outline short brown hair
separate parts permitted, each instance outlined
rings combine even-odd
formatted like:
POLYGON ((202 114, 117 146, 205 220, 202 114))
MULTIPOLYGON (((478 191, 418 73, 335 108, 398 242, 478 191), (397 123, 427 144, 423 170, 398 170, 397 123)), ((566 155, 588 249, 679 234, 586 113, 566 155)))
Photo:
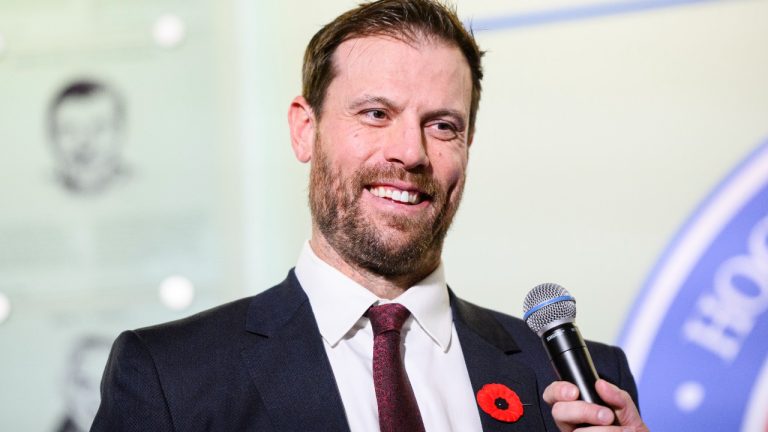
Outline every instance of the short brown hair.
POLYGON ((337 47, 344 41, 359 37, 382 35, 392 37, 409 42, 416 41, 423 37, 432 37, 444 42, 456 45, 462 52, 468 63, 472 78, 472 92, 469 125, 472 134, 481 93, 481 80, 483 75, 481 61, 483 53, 476 44, 473 34, 465 28, 457 16, 455 10, 435 0, 381 0, 363 4, 341 15, 318 31, 311 40, 305 52, 303 68, 303 94, 319 120, 327 89, 336 75, 333 65, 332 57, 337 47))

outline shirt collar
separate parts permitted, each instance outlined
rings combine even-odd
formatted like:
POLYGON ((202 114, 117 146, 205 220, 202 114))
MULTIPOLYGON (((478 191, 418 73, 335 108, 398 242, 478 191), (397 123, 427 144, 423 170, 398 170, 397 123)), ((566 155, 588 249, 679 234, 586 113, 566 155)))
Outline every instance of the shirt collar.
POLYGON ((322 337, 333 347, 350 331, 371 305, 379 303, 399 303, 407 307, 418 324, 443 351, 448 351, 452 332, 452 318, 446 282, 442 263, 429 275, 393 300, 381 299, 318 257, 311 248, 310 243, 306 242, 299 257, 295 270, 295 274, 308 297, 322 337))

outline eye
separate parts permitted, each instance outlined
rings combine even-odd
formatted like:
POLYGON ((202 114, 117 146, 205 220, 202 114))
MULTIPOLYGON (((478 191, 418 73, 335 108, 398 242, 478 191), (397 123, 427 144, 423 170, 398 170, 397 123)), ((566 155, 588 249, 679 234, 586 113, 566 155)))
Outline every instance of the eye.
POLYGON ((388 117, 385 111, 380 109, 372 109, 364 112, 365 116, 373 120, 384 120, 388 117))
POLYGON ((435 126, 438 130, 445 131, 455 131, 456 129, 453 125, 447 122, 437 122, 435 126))
POLYGON ((452 123, 447 121, 436 121, 426 126, 431 135, 438 139, 443 140, 450 140, 454 139, 459 135, 459 131, 457 127, 452 123))

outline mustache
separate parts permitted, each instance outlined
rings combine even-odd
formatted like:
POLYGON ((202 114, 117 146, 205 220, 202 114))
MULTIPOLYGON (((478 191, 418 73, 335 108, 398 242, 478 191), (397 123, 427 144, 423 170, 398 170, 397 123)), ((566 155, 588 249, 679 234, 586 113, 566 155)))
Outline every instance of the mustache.
POLYGON ((418 191, 429 196, 431 198, 442 195, 439 185, 432 176, 424 172, 417 172, 409 171, 399 166, 388 164, 380 164, 361 168, 355 173, 354 182, 362 188, 366 186, 377 182, 389 180, 397 180, 409 183, 418 189, 418 191))

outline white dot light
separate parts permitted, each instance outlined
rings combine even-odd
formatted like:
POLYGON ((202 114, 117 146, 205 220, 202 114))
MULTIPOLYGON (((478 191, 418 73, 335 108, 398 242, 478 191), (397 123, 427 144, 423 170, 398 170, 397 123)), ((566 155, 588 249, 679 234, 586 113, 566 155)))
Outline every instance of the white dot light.
POLYGON ((697 409, 703 401, 706 393, 704 388, 700 383, 693 381, 689 381, 678 386, 675 396, 676 405, 682 412, 691 412, 697 409))
POLYGON ((159 297, 164 306, 172 310, 183 310, 189 307, 194 299, 194 287, 190 280, 181 276, 171 276, 162 281, 159 288, 159 297))
POLYGON ((181 18, 172 14, 167 14, 159 17, 155 22, 153 26, 152 33, 155 43, 164 48, 172 48, 177 46, 184 40, 186 33, 185 24, 181 18))
POLYGON ((9 299, 2 293, 0 293, 0 325, 9 317, 11 310, 11 305, 9 299))

